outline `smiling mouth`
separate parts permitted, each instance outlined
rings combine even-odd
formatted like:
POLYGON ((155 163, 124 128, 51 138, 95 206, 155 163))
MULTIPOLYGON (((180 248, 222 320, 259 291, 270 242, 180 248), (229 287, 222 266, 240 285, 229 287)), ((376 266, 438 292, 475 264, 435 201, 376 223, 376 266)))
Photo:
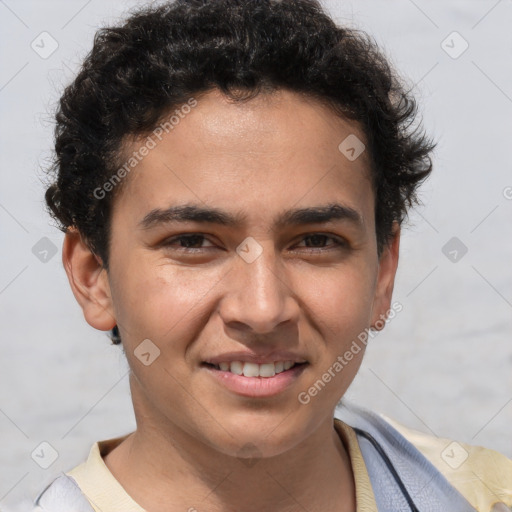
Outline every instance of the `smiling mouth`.
POLYGON ((291 361, 277 361, 273 363, 258 364, 250 362, 232 361, 219 363, 219 365, 203 362, 202 365, 219 371, 247 377, 257 377, 266 378, 273 377, 278 374, 286 372, 296 367, 308 365, 308 362, 298 363, 291 361))

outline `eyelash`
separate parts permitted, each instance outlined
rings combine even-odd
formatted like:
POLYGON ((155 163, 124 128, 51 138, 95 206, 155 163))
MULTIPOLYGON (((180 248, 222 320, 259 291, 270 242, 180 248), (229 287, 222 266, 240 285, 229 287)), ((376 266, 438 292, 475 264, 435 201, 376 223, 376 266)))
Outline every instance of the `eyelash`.
MULTIPOLYGON (((301 241, 315 236, 319 236, 329 238, 335 242, 335 246, 334 249, 344 249, 348 248, 348 243, 344 239, 323 233, 312 233, 302 237, 301 241)), ((164 247, 171 247, 173 242, 184 240, 188 240, 196 238, 200 238, 204 240, 208 240, 205 235, 198 233, 194 233, 192 234, 179 235, 164 241, 161 245, 164 247)), ((214 249, 214 247, 202 248, 198 248, 178 247, 173 249, 175 250, 191 254, 201 252, 205 250, 214 249)), ((312 247, 306 252, 323 252, 333 250, 333 248, 312 247)))

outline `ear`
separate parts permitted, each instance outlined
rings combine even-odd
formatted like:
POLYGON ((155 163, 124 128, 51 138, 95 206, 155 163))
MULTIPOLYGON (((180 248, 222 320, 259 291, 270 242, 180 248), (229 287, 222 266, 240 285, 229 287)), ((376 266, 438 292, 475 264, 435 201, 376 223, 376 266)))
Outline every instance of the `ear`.
POLYGON ((69 228, 66 233, 63 244, 62 261, 73 293, 83 311, 87 323, 98 330, 107 331, 113 328, 116 324, 112 302, 109 282, 107 273, 103 266, 101 259, 92 252, 82 238, 81 234, 74 228, 69 228))
POLYGON ((384 247, 381 255, 379 259, 379 268, 376 287, 372 311, 371 327, 377 331, 382 330, 385 324, 385 319, 390 308, 395 278, 399 257, 400 231, 400 226, 397 221, 394 221, 392 231, 392 239, 384 247))

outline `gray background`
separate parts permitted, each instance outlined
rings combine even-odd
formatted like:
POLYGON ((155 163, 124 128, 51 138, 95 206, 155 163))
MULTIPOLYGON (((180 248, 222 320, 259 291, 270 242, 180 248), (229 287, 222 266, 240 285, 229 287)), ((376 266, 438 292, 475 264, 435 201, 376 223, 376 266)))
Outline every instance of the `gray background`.
MULTIPOLYGON (((512 129, 512 1, 362 0, 324 3, 338 21, 368 31, 376 38, 415 91, 423 113, 425 127, 438 141, 433 176, 423 187, 421 197, 424 204, 413 212, 402 236, 400 262, 394 296, 404 308, 370 344, 363 366, 347 396, 408 426, 439 436, 493 448, 511 456, 512 394, 512 270, 512 166, 510 154, 512 129), (468 248, 454 263, 442 250, 452 236, 468 248), (464 43, 451 32, 458 31, 470 47, 456 59, 464 43)), ((117 21, 126 9, 142 2, 0 0, 1 68, 0 72, 1 146, 0 222, 2 251, 0 278, 0 319, 2 345, 0 403, 0 510, 26 510, 36 495, 59 471, 66 471, 85 459, 93 442, 127 433, 135 427, 128 386, 127 364, 120 348, 110 345, 107 336, 87 325, 70 289, 60 258, 63 237, 43 211, 42 167, 47 165, 52 143, 52 112, 63 86, 71 80, 81 60, 89 50, 97 27, 117 21), (30 456, 43 440, 50 443, 60 455, 48 469, 41 469, 30 456), (45 30, 59 43, 56 52, 44 59, 30 47, 33 40, 41 46, 39 34, 45 30), (44 262, 35 255, 51 242, 57 252, 44 262)), ((47 38, 44 50, 52 48, 47 38)))

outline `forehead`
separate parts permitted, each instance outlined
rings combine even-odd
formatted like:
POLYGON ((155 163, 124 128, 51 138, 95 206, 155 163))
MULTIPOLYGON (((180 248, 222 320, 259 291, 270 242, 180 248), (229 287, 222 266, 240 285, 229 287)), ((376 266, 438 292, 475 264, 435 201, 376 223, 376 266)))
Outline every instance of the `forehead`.
POLYGON ((312 98, 282 89, 273 94, 263 93, 248 101, 236 103, 215 90, 194 98, 191 108, 175 108, 149 136, 140 137, 125 145, 124 157, 127 162, 137 154, 137 161, 125 179, 122 192, 114 205, 114 218, 120 211, 126 220, 141 227, 141 223, 153 211, 191 203, 232 213, 245 222, 255 219, 279 219, 277 214, 291 209, 316 205, 341 204, 359 213, 365 224, 373 222, 373 193, 371 185, 369 156, 364 150, 357 159, 347 158, 345 141, 356 142, 358 152, 363 146, 365 136, 356 123, 340 118, 331 109, 312 98))

